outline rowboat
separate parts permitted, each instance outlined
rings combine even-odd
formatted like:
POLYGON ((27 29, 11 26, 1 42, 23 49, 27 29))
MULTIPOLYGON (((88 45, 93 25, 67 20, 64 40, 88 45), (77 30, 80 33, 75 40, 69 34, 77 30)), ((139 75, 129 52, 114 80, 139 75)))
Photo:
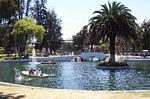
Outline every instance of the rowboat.
POLYGON ((42 76, 37 75, 33 74, 29 74, 29 71, 22 71, 21 74, 28 77, 37 78, 45 78, 49 77, 49 75, 44 73, 43 72, 42 76))

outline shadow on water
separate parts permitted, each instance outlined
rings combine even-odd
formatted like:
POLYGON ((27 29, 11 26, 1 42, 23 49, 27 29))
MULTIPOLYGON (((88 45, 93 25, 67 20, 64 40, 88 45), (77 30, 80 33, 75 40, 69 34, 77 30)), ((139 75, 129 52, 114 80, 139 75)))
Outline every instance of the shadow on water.
POLYGON ((150 73, 150 62, 129 62, 127 63, 135 69, 141 71, 150 73))

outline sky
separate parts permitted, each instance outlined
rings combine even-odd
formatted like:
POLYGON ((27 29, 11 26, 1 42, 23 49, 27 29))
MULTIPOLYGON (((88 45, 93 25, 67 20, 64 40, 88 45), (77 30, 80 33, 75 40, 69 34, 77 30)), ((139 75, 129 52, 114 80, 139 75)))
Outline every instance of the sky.
MULTIPOLYGON (((54 9, 56 14, 57 14, 57 18, 61 19, 62 21, 62 38, 65 39, 72 39, 72 36, 79 32, 82 28, 83 26, 88 24, 89 23, 89 19, 94 16, 93 12, 101 9, 101 5, 106 4, 109 2, 107 1, 111 2, 115 0, 47 0, 47 5, 48 11, 50 8, 50 10, 54 9)), ((116 0, 114 1, 120 2, 133 11, 130 13, 135 16, 137 18, 136 22, 140 24, 141 23, 142 23, 145 18, 146 20, 150 19, 150 0, 116 0)))

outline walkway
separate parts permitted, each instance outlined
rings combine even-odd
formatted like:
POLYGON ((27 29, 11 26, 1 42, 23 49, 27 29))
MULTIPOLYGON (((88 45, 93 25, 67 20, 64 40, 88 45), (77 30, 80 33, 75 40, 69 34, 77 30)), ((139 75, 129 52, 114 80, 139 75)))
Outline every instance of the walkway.
POLYGON ((4 84, 0 83, 0 99, 150 99, 150 90, 148 91, 115 91, 87 91, 75 90, 59 89, 41 88, 37 87, 33 87, 23 86, 11 84, 12 85, 4 84))

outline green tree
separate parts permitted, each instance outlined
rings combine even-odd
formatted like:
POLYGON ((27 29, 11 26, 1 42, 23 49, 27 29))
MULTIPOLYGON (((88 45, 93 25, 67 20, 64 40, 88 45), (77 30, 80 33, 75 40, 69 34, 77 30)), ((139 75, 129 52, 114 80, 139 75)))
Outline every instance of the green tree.
POLYGON ((149 44, 150 40, 150 20, 146 21, 147 20, 144 20, 141 26, 143 32, 142 37, 142 49, 145 50, 150 50, 150 42, 149 44))
POLYGON ((62 35, 61 31, 62 27, 61 29, 61 23, 62 21, 61 20, 57 18, 57 15, 54 10, 50 10, 52 11, 47 12, 47 21, 45 25, 45 26, 47 30, 45 34, 45 36, 49 44, 49 48, 55 52, 56 52, 57 49, 60 48, 61 44, 61 39, 62 41, 61 35, 62 35))
POLYGON ((46 0, 36 0, 33 2, 33 6, 31 8, 31 16, 36 19, 37 23, 37 24, 44 25, 44 24, 46 21, 47 13, 45 5, 46 4, 46 0))
POLYGON ((15 19, 22 19, 24 14, 24 10, 26 9, 25 2, 27 0, 17 0, 17 4, 18 8, 19 8, 15 17, 17 18, 15 19))
POLYGON ((88 32, 87 31, 87 26, 85 25, 86 26, 82 26, 84 27, 80 30, 81 31, 72 37, 73 39, 73 43, 75 51, 76 50, 83 50, 84 46, 85 48, 87 44, 87 40, 86 40, 88 32))
POLYGON ((23 18, 24 10, 25 6, 24 2, 26 1, 24 0, 0 0, 0 12, 1 14, 0 15, 1 23, 6 23, 4 24, 10 25, 14 24, 17 19, 19 19, 23 18))
POLYGON ((0 39, 1 37, 0 42, 0 46, 4 48, 6 54, 7 53, 9 52, 12 51, 14 43, 13 37, 11 37, 10 33, 12 30, 12 28, 8 27, 6 26, 8 25, 1 25, 0 28, 0 39))
POLYGON ((99 44, 99 41, 96 37, 95 39, 96 35, 96 31, 95 30, 97 29, 90 29, 87 35, 86 40, 86 42, 88 45, 92 45, 91 46, 90 50, 93 51, 93 49, 94 51, 93 46, 99 44))
POLYGON ((105 4, 100 6, 103 8, 98 11, 95 11, 94 14, 98 14, 90 19, 90 30, 96 30, 92 33, 96 33, 96 37, 98 37, 94 39, 103 40, 109 40, 109 44, 110 56, 109 63, 111 64, 115 63, 115 45, 116 37, 119 36, 128 39, 130 37, 134 37, 135 32, 136 28, 136 24, 135 22, 136 18, 130 13, 132 11, 129 9, 124 5, 119 2, 119 3, 115 2, 111 2, 113 3, 108 2, 108 5, 105 4))
POLYGON ((16 11, 20 10, 19 9, 18 5, 17 7, 18 1, 19 0, 0 0, 0 11, 1 15, 0 13, 0 18, 7 19, 12 19, 10 18, 16 14, 16 11))
POLYGON ((32 0, 27 0, 26 4, 26 8, 25 15, 28 16, 30 7, 30 4, 32 0))
POLYGON ((27 40, 28 40, 35 36, 38 42, 42 42, 44 31, 45 33, 45 29, 42 27, 44 26, 38 25, 35 24, 35 20, 28 17, 26 17, 22 19, 17 21, 14 27, 12 32, 11 33, 16 39, 17 45, 18 51, 19 49, 19 53, 21 53, 25 51, 26 43, 27 45, 27 40))
POLYGON ((46 54, 48 50, 48 48, 49 48, 55 52, 59 47, 60 49, 61 43, 61 39, 62 41, 61 34, 62 36, 61 31, 61 20, 57 18, 57 15, 54 10, 47 11, 45 6, 46 2, 46 0, 35 0, 34 5, 32 8, 32 16, 37 20, 37 24, 43 25, 43 27, 44 27, 46 31, 45 31, 43 40, 40 46, 40 51, 44 46, 46 49, 46 54))
POLYGON ((80 34, 78 32, 75 36, 74 34, 72 38, 73 38, 74 51, 75 50, 82 50, 83 46, 82 45, 82 38, 80 34))
POLYGON ((70 52, 73 51, 73 46, 72 42, 63 42, 63 49, 70 52))
POLYGON ((2 39, 0 40, 1 46, 3 46, 5 50, 5 52, 8 52, 6 53, 14 51, 14 39, 10 33, 12 30, 14 25, 17 20, 18 19, 23 17, 24 4, 24 0, 0 0, 0 14, 1 12, 0 17, 0 36, 2 39))

